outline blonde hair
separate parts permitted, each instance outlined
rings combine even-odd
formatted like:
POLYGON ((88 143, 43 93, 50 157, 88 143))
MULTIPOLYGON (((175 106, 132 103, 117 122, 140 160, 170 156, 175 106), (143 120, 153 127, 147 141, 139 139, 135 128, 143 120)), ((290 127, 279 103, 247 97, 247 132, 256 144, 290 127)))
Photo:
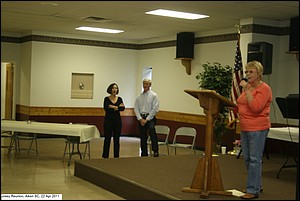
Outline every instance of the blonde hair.
POLYGON ((246 64, 245 68, 246 70, 250 68, 254 68, 256 69, 258 74, 260 77, 261 78, 262 78, 263 72, 263 66, 259 61, 253 60, 255 61, 251 61, 246 64))

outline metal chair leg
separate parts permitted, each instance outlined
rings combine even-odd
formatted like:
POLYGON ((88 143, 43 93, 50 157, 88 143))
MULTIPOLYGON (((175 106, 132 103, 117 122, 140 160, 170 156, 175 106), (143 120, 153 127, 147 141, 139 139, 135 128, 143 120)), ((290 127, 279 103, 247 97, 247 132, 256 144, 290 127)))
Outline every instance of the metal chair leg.
POLYGON ((85 159, 85 156, 88 155, 90 160, 90 142, 89 141, 85 143, 85 149, 83 155, 83 159, 85 159))
POLYGON ((36 153, 36 157, 38 157, 38 147, 37 138, 35 138, 35 142, 36 148, 35 147, 36 153))
MULTIPOLYGON (((69 152, 68 166, 70 166, 70 163, 72 155, 74 151, 74 144, 72 141, 72 152, 69 152)), ((69 144, 69 146, 70 146, 70 145, 69 144)), ((70 150, 70 149, 69 148, 69 150, 70 150)))
POLYGON ((169 156, 169 146, 167 144, 167 152, 169 156))
POLYGON ((68 142, 65 142, 64 154, 63 155, 62 160, 63 162, 66 154, 66 151, 68 146, 68 142))
POLYGON ((17 151, 17 143, 15 137, 12 137, 10 143, 8 150, 7 157, 10 157, 12 149, 15 149, 13 150, 17 151))
POLYGON ((82 158, 82 153, 81 155, 79 147, 80 143, 79 142, 72 142, 72 151, 70 153, 68 162, 68 166, 70 166, 71 159, 74 154, 79 154, 81 160, 82 158), (76 153, 74 150, 74 144, 76 143, 77 151, 76 153))
POLYGON ((31 142, 27 152, 27 159, 29 156, 30 151, 32 148, 33 140, 31 140, 31 142))

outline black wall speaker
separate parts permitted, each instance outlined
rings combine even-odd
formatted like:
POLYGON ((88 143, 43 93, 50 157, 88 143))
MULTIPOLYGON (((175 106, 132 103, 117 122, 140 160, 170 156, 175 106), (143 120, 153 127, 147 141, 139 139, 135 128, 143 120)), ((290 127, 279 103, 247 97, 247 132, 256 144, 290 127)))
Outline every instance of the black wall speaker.
POLYGON ((290 21, 290 32, 289 47, 289 51, 299 51, 299 15, 298 17, 292 18, 290 21))
POLYGON ((194 58, 194 33, 192 32, 182 32, 177 34, 176 49, 176 58, 194 58))
POLYGON ((252 42, 254 43, 249 43, 248 46, 247 62, 249 62, 255 60, 261 62, 264 68, 263 74, 266 75, 271 74, 272 72, 272 55, 273 45, 269 43, 265 42, 252 42))

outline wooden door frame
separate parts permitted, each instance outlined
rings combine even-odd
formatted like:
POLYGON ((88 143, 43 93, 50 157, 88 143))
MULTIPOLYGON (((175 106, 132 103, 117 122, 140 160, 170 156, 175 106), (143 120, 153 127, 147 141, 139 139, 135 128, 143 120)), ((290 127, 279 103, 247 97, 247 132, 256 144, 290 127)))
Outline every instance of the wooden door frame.
POLYGON ((8 63, 4 66, 6 67, 6 71, 5 84, 6 82, 5 91, 5 113, 4 117, 5 119, 9 119, 13 118, 13 95, 14 77, 14 67, 13 63, 8 63))

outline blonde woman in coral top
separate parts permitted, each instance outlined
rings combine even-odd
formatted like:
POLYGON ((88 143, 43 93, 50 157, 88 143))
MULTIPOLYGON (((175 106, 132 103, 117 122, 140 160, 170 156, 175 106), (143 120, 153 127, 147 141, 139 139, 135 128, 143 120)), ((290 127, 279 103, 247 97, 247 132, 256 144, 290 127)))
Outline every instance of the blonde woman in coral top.
POLYGON ((262 160, 265 143, 271 125, 270 118, 270 105, 272 101, 272 92, 269 85, 262 81, 263 67, 261 63, 257 61, 252 61, 247 63, 245 67, 246 71, 245 71, 248 81, 243 80, 240 82, 243 92, 237 100, 237 111, 239 115, 241 133, 241 144, 243 152, 243 157, 247 171, 247 182, 245 195, 241 196, 242 199, 256 199, 262 191, 262 180, 261 176, 262 172, 262 160))

